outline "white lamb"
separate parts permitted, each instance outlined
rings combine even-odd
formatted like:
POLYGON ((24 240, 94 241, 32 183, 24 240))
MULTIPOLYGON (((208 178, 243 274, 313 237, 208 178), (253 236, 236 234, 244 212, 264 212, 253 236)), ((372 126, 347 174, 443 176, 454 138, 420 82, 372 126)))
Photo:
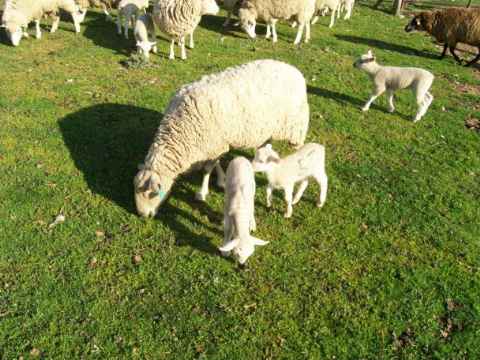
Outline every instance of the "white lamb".
POLYGON ((403 67, 383 66, 378 64, 371 50, 362 56, 354 63, 354 66, 366 72, 370 76, 373 81, 374 87, 371 97, 363 107, 361 111, 368 111, 373 101, 385 92, 387 92, 389 107, 389 112, 393 112, 395 109, 393 101, 395 91, 408 88, 412 90, 417 100, 418 110, 414 118, 414 122, 418 121, 423 117, 433 100, 433 96, 429 91, 434 79, 434 75, 428 71, 423 69, 410 67, 403 67))
POLYGON ((145 163, 134 179, 135 200, 139 214, 147 217, 155 215, 178 176, 190 170, 200 169, 206 165, 202 187, 197 197, 203 201, 207 197, 209 176, 219 158, 231 149, 240 148, 256 148, 271 139, 286 140, 297 147, 303 145, 309 125, 309 111, 305 79, 299 70, 288 64, 273 60, 258 60, 239 66, 229 68, 220 73, 205 76, 200 80, 182 87, 174 96, 167 108, 154 140, 145 159, 145 163))
POLYGON ((272 42, 277 42, 276 24, 278 20, 289 20, 293 18, 299 25, 296 38, 293 44, 298 45, 302 39, 304 29, 305 27, 305 42, 310 41, 310 23, 315 11, 315 0, 244 0, 240 5, 239 14, 240 22, 243 29, 251 39, 256 37, 255 30, 257 19, 265 21, 267 25, 267 33, 266 38, 269 38, 272 33, 273 37, 272 42), (273 31, 270 33, 270 26, 273 31))
POLYGON ((85 14, 81 12, 73 0, 7 0, 5 4, 5 9, 2 20, 2 25, 6 30, 7 35, 14 46, 18 46, 24 33, 23 29, 27 27, 30 22, 35 21, 36 25, 36 37, 39 38, 41 37, 39 22, 44 15, 48 14, 56 16, 52 25, 51 32, 55 32, 61 17, 55 15, 61 9, 71 14, 74 24, 76 33, 80 32, 80 23, 83 21, 85 14))
POLYGON ((255 172, 265 172, 268 178, 267 195, 267 207, 271 207, 272 189, 283 189, 287 208, 284 216, 289 219, 292 215, 293 209, 293 205, 299 202, 308 184, 308 179, 313 177, 320 186, 320 193, 317 206, 322 207, 326 200, 328 185, 328 179, 325 169, 325 150, 323 146, 315 143, 307 143, 296 152, 282 159, 279 156, 273 149, 270 143, 256 151, 255 157, 252 163, 255 172), (299 187, 294 197, 293 196, 294 185, 300 181, 299 187))
POLYGON ((247 260, 254 252, 256 246, 261 246, 269 243, 259 239, 250 235, 250 232, 256 230, 256 225, 254 213, 255 183, 254 172, 250 161, 243 157, 237 157, 231 161, 227 169, 226 178, 224 212, 224 243, 219 249, 223 255, 227 255, 231 250, 236 255, 240 264, 244 264, 247 260))
POLYGON ((157 53, 156 37, 155 30, 155 26, 152 18, 150 14, 142 14, 136 21, 134 32, 138 52, 143 55, 148 60, 150 51, 157 53))
POLYGON ((190 47, 192 50, 194 46, 193 39, 193 34, 201 19, 202 15, 212 14, 213 16, 219 12, 219 8, 215 0, 156 0, 154 7, 153 16, 155 22, 159 29, 170 37, 171 43, 170 48, 169 59, 175 59, 174 50, 175 41, 177 41, 181 49, 181 59, 185 60, 187 58, 185 46, 185 36, 190 35, 190 47))
POLYGON ((148 0, 121 0, 118 6, 117 25, 117 30, 118 34, 122 34, 122 19, 123 21, 124 35, 127 40, 130 24, 136 24, 136 18, 141 12, 145 13, 145 11, 149 4, 148 0))

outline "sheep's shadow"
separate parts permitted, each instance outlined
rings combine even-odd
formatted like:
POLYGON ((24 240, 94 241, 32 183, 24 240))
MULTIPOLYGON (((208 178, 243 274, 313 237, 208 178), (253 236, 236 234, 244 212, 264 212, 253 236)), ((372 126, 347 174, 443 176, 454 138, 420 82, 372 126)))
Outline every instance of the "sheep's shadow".
MULTIPOLYGON (((214 15, 203 15, 200 24, 201 27, 213 32, 216 32, 223 36, 229 36, 245 40, 250 40, 246 33, 242 30, 241 26, 232 25, 238 21, 238 17, 232 16, 230 24, 224 28, 223 24, 226 19, 226 17, 214 15)), ((266 32, 266 25, 259 23, 256 28, 257 36, 264 35, 266 32)))
POLYGON ((391 43, 376 39, 373 39, 356 36, 348 35, 340 35, 338 34, 334 36, 339 40, 351 42, 355 44, 363 44, 368 46, 385 50, 399 52, 408 55, 413 55, 426 58, 433 59, 438 59, 438 55, 433 53, 415 49, 407 46, 396 44, 391 43))

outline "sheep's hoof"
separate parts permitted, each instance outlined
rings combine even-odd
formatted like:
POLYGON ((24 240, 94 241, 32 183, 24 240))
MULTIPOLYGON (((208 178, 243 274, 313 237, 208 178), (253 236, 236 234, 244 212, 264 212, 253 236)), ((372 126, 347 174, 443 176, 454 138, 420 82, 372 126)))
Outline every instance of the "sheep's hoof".
POLYGON ((204 194, 200 192, 197 192, 195 196, 196 200, 202 201, 206 201, 207 194, 204 194))
POLYGON ((413 121, 414 123, 418 122, 421 118, 422 117, 414 117, 413 121))
POLYGON ((291 218, 292 217, 292 213, 287 212, 284 214, 284 218, 291 218))
POLYGON ((362 107, 361 111, 362 110, 364 112, 368 111, 370 109, 367 107, 362 107))
POLYGON ((395 110, 395 108, 389 108, 388 111, 389 113, 393 113, 395 110))
POLYGON ((316 206, 319 208, 322 208, 324 204, 325 203, 317 202, 316 206))

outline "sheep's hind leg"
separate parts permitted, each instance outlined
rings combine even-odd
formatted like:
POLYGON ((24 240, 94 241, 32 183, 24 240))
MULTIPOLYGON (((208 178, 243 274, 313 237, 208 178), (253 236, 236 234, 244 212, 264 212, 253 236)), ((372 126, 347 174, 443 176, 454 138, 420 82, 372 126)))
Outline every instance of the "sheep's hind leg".
POLYGON ((479 51, 476 57, 465 65, 465 66, 469 67, 467 66, 470 66, 475 63, 479 60, 480 60, 480 48, 479 46, 478 51, 479 51))
POLYGON ((173 60, 174 59, 175 59, 174 51, 175 41, 176 40, 172 39, 170 45, 169 59, 173 60))
POLYGON ((390 91, 387 92, 389 108, 388 110, 391 114, 392 113, 395 111, 394 100, 394 92, 390 90, 390 91))
POLYGON ((322 208, 326 200, 328 188, 328 178, 324 170, 322 172, 317 175, 314 176, 316 180, 320 187, 320 193, 319 198, 317 203, 317 207, 322 208))
POLYGON ((292 204, 293 205, 297 204, 300 200, 302 196, 308 185, 308 180, 305 180, 301 182, 293 199, 292 204))
POLYGON ((298 45, 301 41, 303 35, 303 31, 305 26, 305 23, 300 23, 298 29, 295 41, 294 40, 294 45, 298 45))
MULTIPOLYGON (((35 22, 35 35, 36 39, 41 39, 41 36, 40 21, 38 20, 33 21, 35 22)), ((53 29, 53 26, 52 27, 53 29)))
POLYGON ((452 55, 455 59, 461 66, 462 63, 462 58, 461 60, 455 52, 455 46, 450 46, 449 49, 452 55))
POLYGON ((271 26, 268 22, 267 24, 267 27, 266 32, 265 39, 269 39, 271 36, 271 26))

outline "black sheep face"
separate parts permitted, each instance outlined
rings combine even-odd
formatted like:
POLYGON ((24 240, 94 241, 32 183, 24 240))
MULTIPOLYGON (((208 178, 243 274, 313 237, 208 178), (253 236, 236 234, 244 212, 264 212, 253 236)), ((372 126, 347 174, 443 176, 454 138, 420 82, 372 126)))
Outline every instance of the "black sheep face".
POLYGON ((406 32, 419 31, 425 31, 426 29, 424 28, 422 20, 419 15, 417 15, 406 25, 405 30, 406 32))

